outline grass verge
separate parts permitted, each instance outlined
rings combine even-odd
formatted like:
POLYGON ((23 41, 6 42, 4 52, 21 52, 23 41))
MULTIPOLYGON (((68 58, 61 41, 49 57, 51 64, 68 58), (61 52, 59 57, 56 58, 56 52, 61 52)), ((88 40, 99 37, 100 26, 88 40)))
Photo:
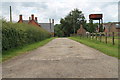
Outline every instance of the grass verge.
POLYGON ((86 38, 74 37, 69 37, 69 39, 71 39, 86 45, 90 47, 94 48, 110 56, 116 57, 120 59, 120 57, 118 55, 118 45, 106 44, 105 43, 94 40, 91 40, 86 38))
POLYGON ((31 51, 46 44, 50 41, 54 39, 54 37, 47 39, 42 41, 31 44, 20 47, 19 47, 12 49, 11 49, 7 51, 2 52, 2 61, 5 61, 12 58, 16 56, 18 56, 29 51, 31 51))

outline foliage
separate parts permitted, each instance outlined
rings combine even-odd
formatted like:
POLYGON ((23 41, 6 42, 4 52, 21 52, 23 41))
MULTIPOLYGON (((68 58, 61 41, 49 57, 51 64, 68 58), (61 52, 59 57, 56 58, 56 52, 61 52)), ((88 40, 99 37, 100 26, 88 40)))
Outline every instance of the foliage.
POLYGON ((64 36, 64 33, 62 29, 60 24, 56 24, 54 28, 55 30, 55 36, 62 37, 64 36))
MULTIPOLYGON (((61 18, 60 23, 60 24, 54 27, 58 27, 57 30, 59 30, 58 32, 56 31, 57 36, 59 35, 59 36, 70 36, 70 34, 76 33, 77 31, 80 28, 80 24, 83 24, 84 25, 86 22, 84 15, 83 15, 82 11, 79 11, 79 9, 75 9, 71 11, 65 18, 61 18)), ((56 30, 56 29, 55 30, 56 30)))
MULTIPOLYGON (((87 24, 83 13, 81 13, 83 12, 78 9, 75 9, 71 11, 71 13, 70 11, 68 15, 63 18, 61 18, 60 23, 61 24, 57 24, 55 27, 55 32, 56 36, 60 36, 58 37, 65 36, 70 36, 70 34, 76 34, 77 30, 80 28, 80 24, 82 24, 84 29, 89 32, 92 33, 92 32, 96 32, 96 30, 98 30, 98 23, 93 23, 93 20, 90 20, 89 24, 88 22, 87 24)), ((101 24, 100 27, 100 29, 99 29, 102 33, 103 32, 103 28, 101 24)))
POLYGON ((86 23, 84 28, 89 32, 92 32, 90 33, 95 32, 96 32, 96 31, 98 24, 99 23, 86 23))
POLYGON ((39 27, 27 24, 17 23, 12 23, 4 21, 2 23, 2 49, 3 51, 8 50, 12 48, 13 48, 25 45, 26 44, 30 44, 35 42, 44 40, 45 39, 50 37, 50 33, 39 27))

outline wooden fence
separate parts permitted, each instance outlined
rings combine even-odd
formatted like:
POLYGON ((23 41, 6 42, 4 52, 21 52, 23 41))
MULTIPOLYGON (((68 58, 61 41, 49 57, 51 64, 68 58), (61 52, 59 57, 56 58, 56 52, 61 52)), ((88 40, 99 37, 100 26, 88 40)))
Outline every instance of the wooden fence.
POLYGON ((117 45, 120 38, 120 32, 111 32, 107 33, 103 32, 98 32, 100 33, 86 33, 86 35, 81 35, 83 34, 79 35, 76 36, 80 36, 80 38, 87 38, 91 40, 95 40, 106 43, 106 44, 110 43, 114 45, 117 45))

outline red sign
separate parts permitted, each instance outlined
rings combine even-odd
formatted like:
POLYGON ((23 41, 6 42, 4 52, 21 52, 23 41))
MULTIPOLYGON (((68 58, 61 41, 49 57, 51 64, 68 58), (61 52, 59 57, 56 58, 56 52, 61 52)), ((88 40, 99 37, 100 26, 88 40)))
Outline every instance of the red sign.
POLYGON ((101 14, 90 14, 89 17, 91 19, 97 20, 98 19, 102 19, 103 15, 101 14))

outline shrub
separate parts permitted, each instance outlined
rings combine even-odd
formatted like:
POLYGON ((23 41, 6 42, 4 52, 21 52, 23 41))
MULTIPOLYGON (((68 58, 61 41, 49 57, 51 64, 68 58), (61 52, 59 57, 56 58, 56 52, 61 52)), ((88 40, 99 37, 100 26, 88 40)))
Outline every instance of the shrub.
POLYGON ((41 41, 45 39, 50 37, 51 36, 50 33, 43 29, 43 28, 27 24, 19 23, 12 23, 4 21, 2 21, 2 49, 3 51, 8 50, 12 48, 19 47, 17 46, 22 46, 28 44, 35 43, 33 42, 41 41))

